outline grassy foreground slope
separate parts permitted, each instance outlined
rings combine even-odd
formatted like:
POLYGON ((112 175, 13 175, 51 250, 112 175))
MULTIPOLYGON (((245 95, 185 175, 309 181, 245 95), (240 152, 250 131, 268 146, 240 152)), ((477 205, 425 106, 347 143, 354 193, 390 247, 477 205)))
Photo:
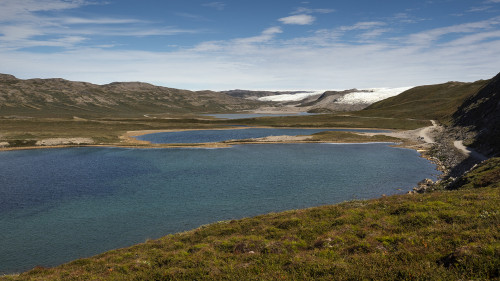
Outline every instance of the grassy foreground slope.
POLYGON ((453 280, 496 279, 500 277, 500 177, 500 158, 492 158, 465 176, 457 185, 458 190, 433 192, 428 194, 391 196, 373 200, 345 202, 341 204, 269 214, 235 221, 226 221, 204 226, 188 232, 167 236, 128 248, 115 250, 90 258, 77 260, 51 269, 37 268, 17 276, 5 276, 1 280, 367 280, 453 280))

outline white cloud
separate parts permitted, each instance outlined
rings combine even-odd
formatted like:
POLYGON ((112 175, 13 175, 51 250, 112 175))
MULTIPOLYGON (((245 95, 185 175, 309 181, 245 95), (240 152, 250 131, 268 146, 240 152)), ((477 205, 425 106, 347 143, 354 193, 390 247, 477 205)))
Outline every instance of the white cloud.
POLYGON ((80 7, 88 5, 93 5, 96 4, 88 1, 80 0, 25 0, 21 1, 17 0, 2 0, 0 3, 0 22, 17 21, 23 21, 29 19, 35 19, 39 18, 33 14, 37 12, 48 11, 57 11, 71 9, 80 7))
POLYGON ((202 16, 194 14, 188 13, 179 12, 175 14, 177 15, 186 18, 199 21, 207 21, 208 19, 202 16))
POLYGON ((209 3, 203 4, 203 6, 213 8, 219 10, 224 10, 226 5, 225 3, 221 2, 211 2, 209 3))
POLYGON ((363 33, 358 36, 360 38, 366 40, 370 40, 380 36, 385 33, 392 31, 392 29, 386 28, 377 28, 363 33))
MULTIPOLYGON (((371 42, 367 44, 349 44, 323 39, 325 43, 319 47, 311 42, 330 35, 325 32, 315 34, 311 41, 283 41, 273 42, 272 38, 265 41, 240 39, 236 40, 207 42, 194 48, 169 52, 109 51, 101 49, 82 49, 56 54, 45 54, 41 56, 26 52, 10 52, 0 51, 0 72, 11 73, 22 78, 45 77, 62 77, 67 79, 88 81, 96 83, 108 83, 114 81, 143 81, 177 88, 218 90, 238 88, 257 89, 340 89, 351 88, 396 87, 446 82, 450 80, 471 81, 490 78, 498 72, 498 66, 491 58, 500 57, 500 40, 493 34, 483 34, 481 38, 466 38, 474 35, 474 31, 465 36, 462 43, 456 42, 447 46, 437 45, 433 48, 421 49, 405 42, 404 37, 399 44, 380 42, 371 42)), ((273 36, 281 30, 275 27, 263 31, 261 35, 273 36)))
MULTIPOLYGON (((0 48, 15 49, 42 46, 49 46, 69 48, 74 48, 87 41, 92 36, 131 36, 135 37, 176 35, 183 33, 191 34, 200 32, 199 30, 185 29, 169 26, 159 27, 146 21, 130 18, 113 18, 107 17, 95 18, 63 17, 45 16, 39 13, 45 11, 61 11, 96 4, 95 2, 80 0, 25 0, 21 1, 15 0, 1 0, 0 5, 0 48)), ((103 6, 106 2, 100 2, 103 6)))
POLYGON ((310 14, 315 13, 326 14, 335 12, 335 10, 333 9, 324 9, 318 8, 320 9, 314 9, 302 7, 300 7, 296 9, 292 14, 310 14))
POLYGON ((500 38, 500 30, 495 30, 497 31, 475 33, 470 35, 464 36, 457 39, 444 44, 446 46, 467 46, 480 42, 487 40, 499 40, 500 38))
POLYGON ((488 30, 497 26, 500 25, 500 17, 495 17, 490 19, 482 21, 469 23, 460 24, 446 27, 438 28, 433 29, 414 34, 413 34, 408 37, 409 43, 419 46, 427 46, 431 44, 445 35, 450 34, 460 34, 478 32, 484 30, 488 30))
POLYGON ((483 6, 479 7, 473 7, 467 10, 467 12, 481 12, 486 11, 492 8, 492 6, 483 6))
POLYGON ((94 19, 84 18, 68 17, 70 18, 65 18, 57 19, 66 24, 121 24, 138 23, 145 22, 135 19, 127 19, 105 18, 96 18, 94 19))
POLYGON ((386 23, 377 21, 373 21, 369 22, 359 22, 353 25, 349 26, 344 26, 340 27, 340 30, 344 31, 357 30, 366 30, 382 26, 386 25, 386 23))
POLYGON ((425 18, 419 18, 414 16, 407 13, 396 13, 393 17, 392 19, 402 23, 407 23, 411 24, 420 22, 426 20, 425 18))
POLYGON ((307 14, 298 14, 300 15, 295 15, 282 18, 281 18, 278 20, 284 24, 297 25, 308 25, 312 24, 315 20, 315 17, 312 16, 307 14))
POLYGON ((274 38, 276 34, 282 33, 283 32, 281 28, 279 27, 271 27, 267 29, 266 29, 258 36, 245 38, 237 39, 233 41, 239 44, 243 44, 260 43, 266 42, 274 38))
MULTIPOLYGON (((259 89, 334 89, 384 87, 396 87, 444 82, 451 80, 470 81, 492 77, 499 71, 497 62, 491 59, 500 57, 500 16, 486 20, 432 29, 396 38, 378 39, 380 35, 388 32, 391 25, 381 21, 366 21, 330 29, 312 30, 307 37, 294 37, 287 39, 277 35, 284 31, 278 26, 270 27, 255 36, 217 41, 206 41, 190 48, 177 48, 173 51, 154 52, 127 50, 112 50, 105 46, 91 48, 84 45, 94 35, 150 36, 197 32, 174 27, 156 28, 146 22, 137 22, 133 19, 95 18, 84 24, 78 18, 68 21, 68 17, 54 18, 42 17, 33 10, 46 9, 37 3, 52 3, 54 9, 66 9, 70 6, 88 4, 82 1, 26 0, 33 4, 32 11, 19 11, 17 3, 22 1, 0 0, 0 16, 7 13, 1 9, 7 1, 12 4, 11 9, 21 15, 16 21, 0 19, 0 73, 10 73, 21 78, 54 77, 97 83, 107 83, 115 81, 143 81, 177 88, 222 90, 236 88, 259 89), (19 50, 30 46, 54 46, 66 48, 63 52, 38 54, 19 50), (351 43, 344 38, 352 34, 368 41, 351 43), (119 20, 130 23, 118 24, 119 20)), ((294 24, 309 22, 296 20, 294 24)), ((311 16, 305 13, 294 16, 311 16)))

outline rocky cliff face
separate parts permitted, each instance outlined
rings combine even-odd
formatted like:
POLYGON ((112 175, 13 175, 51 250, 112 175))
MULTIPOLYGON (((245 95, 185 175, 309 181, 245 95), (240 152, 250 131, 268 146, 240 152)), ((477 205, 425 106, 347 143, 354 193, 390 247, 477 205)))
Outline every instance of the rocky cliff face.
POLYGON ((453 115, 453 126, 463 128, 464 134, 471 133, 475 136, 471 145, 483 154, 491 156, 500 156, 500 72, 475 94, 468 98, 458 109, 453 115))

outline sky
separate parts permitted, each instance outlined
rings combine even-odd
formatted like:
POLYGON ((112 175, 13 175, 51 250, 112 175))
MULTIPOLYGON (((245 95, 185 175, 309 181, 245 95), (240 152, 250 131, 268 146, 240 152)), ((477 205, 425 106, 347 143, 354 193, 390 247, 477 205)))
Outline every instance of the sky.
POLYGON ((335 0, 216 0, 0 0, 0 73, 12 74, 21 79, 38 78, 57 78, 103 84, 119 81, 139 81, 175 88, 195 90, 222 90, 239 89, 268 90, 316 90, 387 87, 404 87, 458 81, 468 82, 494 77, 500 70, 500 0, 335 0))

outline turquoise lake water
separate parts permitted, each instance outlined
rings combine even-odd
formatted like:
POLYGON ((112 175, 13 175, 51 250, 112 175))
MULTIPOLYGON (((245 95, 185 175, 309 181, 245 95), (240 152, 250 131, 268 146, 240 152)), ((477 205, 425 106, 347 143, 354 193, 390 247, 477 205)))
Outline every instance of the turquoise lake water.
POLYGON ((111 148, 71 148, 0 152, 0 161, 0 273, 9 273, 27 270, 37 265, 52 266, 78 258, 91 256, 112 249, 131 245, 217 221, 234 219, 272 212, 336 203, 347 200, 379 197, 383 194, 405 193, 423 178, 437 178, 435 166, 412 150, 389 147, 385 144, 260 144, 256 145, 242 145, 221 149, 133 149, 111 148))
POLYGON ((236 140, 254 138, 259 138, 271 136, 278 136, 285 135, 289 136, 304 135, 309 135, 320 132, 327 131, 365 132, 388 132, 383 130, 355 129, 299 129, 295 128, 291 129, 269 128, 246 128, 242 129, 212 130, 195 130, 187 131, 165 132, 149 134, 136 137, 139 140, 149 141, 152 143, 200 143, 219 142, 229 140, 236 140))

